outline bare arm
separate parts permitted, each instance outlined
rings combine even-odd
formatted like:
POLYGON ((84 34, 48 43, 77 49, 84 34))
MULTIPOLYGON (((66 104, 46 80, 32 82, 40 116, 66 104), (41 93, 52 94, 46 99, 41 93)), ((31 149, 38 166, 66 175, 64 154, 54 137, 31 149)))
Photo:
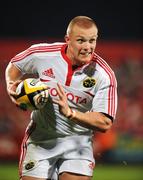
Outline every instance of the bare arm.
POLYGON ((13 102, 16 104, 16 102, 14 98, 13 98, 16 94, 16 88, 21 81, 22 74, 20 70, 10 62, 7 67, 5 73, 5 77, 7 89, 8 94, 13 102))
POLYGON ((70 119, 72 120, 78 124, 85 127, 93 130, 97 130, 102 132, 106 132, 107 130, 111 128, 112 124, 111 118, 110 120, 107 116, 102 113, 98 112, 88 112, 84 113, 77 111, 73 114, 75 114, 73 118, 70 119))
POLYGON ((66 117, 80 125, 87 128, 95 130, 100 130, 98 131, 104 132, 111 128, 112 124, 112 123, 111 119, 107 117, 107 116, 102 113, 98 112, 87 112, 85 113, 77 111, 72 111, 69 106, 68 103, 66 95, 61 85, 58 84, 57 87, 57 91, 59 96, 59 100, 54 100, 55 103, 59 105, 60 112, 66 117))

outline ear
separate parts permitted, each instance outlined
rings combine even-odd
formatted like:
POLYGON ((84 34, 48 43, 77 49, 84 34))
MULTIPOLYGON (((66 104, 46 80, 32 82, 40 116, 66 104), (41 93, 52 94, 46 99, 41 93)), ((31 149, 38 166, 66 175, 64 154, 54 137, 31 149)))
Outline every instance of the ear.
POLYGON ((67 44, 69 41, 69 36, 67 35, 66 34, 64 38, 66 42, 67 44))

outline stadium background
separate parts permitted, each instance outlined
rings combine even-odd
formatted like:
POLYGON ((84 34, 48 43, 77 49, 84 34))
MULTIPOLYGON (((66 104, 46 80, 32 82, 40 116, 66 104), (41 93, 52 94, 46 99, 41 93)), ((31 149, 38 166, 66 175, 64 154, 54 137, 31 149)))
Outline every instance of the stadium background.
MULTIPOLYGON (((95 19, 99 29, 99 38, 97 44, 97 53, 101 55, 110 65, 116 73, 118 84, 118 94, 119 98, 117 115, 116 120, 111 130, 105 134, 96 133, 96 137, 94 153, 97 160, 97 175, 98 173, 98 168, 101 167, 100 174, 106 174, 104 168, 112 166, 112 170, 108 169, 111 172, 109 180, 115 179, 113 173, 114 171, 113 166, 118 165, 118 173, 121 167, 122 168, 126 169, 132 166, 141 169, 143 164, 143 94, 143 83, 142 79, 143 75, 143 34, 142 11, 140 1, 106 1, 102 0, 98 1, 91 0, 90 2, 82 1, 73 1, 69 2, 65 1, 44 1, 38 2, 32 1, 28 2, 24 1, 18 3, 5 1, 0 7, 0 92, 1 96, 0 103, 0 172, 6 174, 12 170, 16 173, 16 166, 9 168, 8 163, 17 163, 19 155, 20 145, 24 132, 26 126, 28 122, 29 112, 22 112, 13 105, 6 92, 4 76, 6 66, 11 58, 18 53, 35 43, 61 41, 65 41, 63 39, 68 22, 76 15, 86 15, 95 19), (2 168, 6 168, 6 172, 2 168)), ((117 173, 116 179, 120 179, 139 180, 143 179, 143 174, 140 170, 135 176, 129 177, 129 175, 123 177, 117 173)), ((102 178, 99 176, 96 180, 106 180, 107 177, 102 178)), ((133 169, 128 169, 130 175, 133 169)), ((8 180, 5 175, 2 180, 8 180)), ((15 180, 11 176, 10 180, 15 180)))

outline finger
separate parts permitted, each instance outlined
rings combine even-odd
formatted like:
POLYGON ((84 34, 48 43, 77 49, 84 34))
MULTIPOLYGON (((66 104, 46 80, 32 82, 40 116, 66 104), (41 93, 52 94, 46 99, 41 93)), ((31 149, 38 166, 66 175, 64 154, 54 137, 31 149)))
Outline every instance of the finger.
POLYGON ((9 90, 8 93, 10 97, 16 99, 18 95, 19 94, 12 90, 9 90))
POLYGON ((10 96, 15 97, 18 95, 15 91, 9 90, 9 92, 10 96))
POLYGON ((47 90, 43 91, 45 92, 45 97, 48 98, 49 96, 49 91, 47 90))
POLYGON ((56 89, 59 97, 61 100, 64 95, 61 91, 59 87, 57 85, 57 89, 56 89))
POLYGON ((60 106, 63 106, 63 102, 58 100, 53 99, 52 102, 60 106))
POLYGON ((65 95, 65 92, 62 86, 58 83, 57 84, 58 88, 61 94, 65 95))
POLYGON ((47 86, 43 87, 43 90, 47 90, 51 89, 47 86))
POLYGON ((59 100, 53 99, 52 98, 52 102, 56 104, 59 104, 59 100))
POLYGON ((18 80, 16 81, 15 81, 13 85, 17 85, 21 83, 22 81, 23 80, 18 80))
POLYGON ((41 100, 44 104, 45 103, 48 101, 48 97, 49 95, 48 90, 46 90, 41 93, 42 95, 41 100))
POLYGON ((23 81, 21 80, 17 80, 19 81, 13 82, 13 83, 8 89, 9 96, 10 95, 14 97, 18 95, 18 93, 16 91, 17 87, 20 83, 21 82, 23 81))

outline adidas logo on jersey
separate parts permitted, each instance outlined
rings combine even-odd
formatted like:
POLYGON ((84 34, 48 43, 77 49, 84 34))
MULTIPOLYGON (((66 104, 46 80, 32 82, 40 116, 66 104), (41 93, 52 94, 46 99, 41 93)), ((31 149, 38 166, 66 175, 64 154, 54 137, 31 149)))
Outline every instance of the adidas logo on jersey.
POLYGON ((53 72, 53 70, 54 69, 50 68, 41 73, 44 75, 52 78, 55 78, 55 76, 53 72))

